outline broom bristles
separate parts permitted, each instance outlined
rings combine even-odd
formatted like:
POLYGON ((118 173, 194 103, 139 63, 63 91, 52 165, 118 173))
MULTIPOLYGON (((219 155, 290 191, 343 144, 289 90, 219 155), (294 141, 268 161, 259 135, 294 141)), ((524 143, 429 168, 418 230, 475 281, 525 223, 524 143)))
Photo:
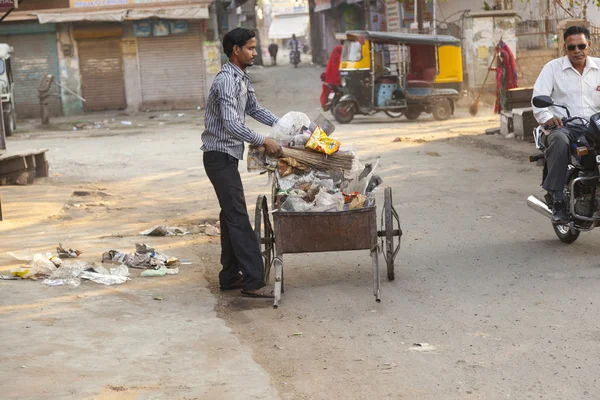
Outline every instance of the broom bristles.
POLYGON ((479 103, 478 101, 477 101, 470 105, 469 110, 469 111, 472 116, 474 116, 478 113, 479 103))
POLYGON ((350 153, 335 153, 331 155, 327 155, 312 151, 287 148, 282 148, 283 152, 283 157, 291 157, 308 166, 321 170, 333 170, 337 169, 346 170, 350 170, 353 164, 354 154, 350 153))

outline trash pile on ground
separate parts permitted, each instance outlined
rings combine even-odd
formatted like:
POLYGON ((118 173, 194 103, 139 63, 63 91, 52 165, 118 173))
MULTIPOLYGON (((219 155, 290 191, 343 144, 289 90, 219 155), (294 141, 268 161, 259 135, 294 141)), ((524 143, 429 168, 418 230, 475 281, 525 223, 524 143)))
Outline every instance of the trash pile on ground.
POLYGON ((152 236, 178 236, 185 235, 189 234, 189 232, 177 227, 172 227, 161 225, 157 225, 153 227, 144 231, 140 232, 141 235, 152 236))
POLYGON ((179 261, 176 257, 171 257, 145 244, 136 244, 136 248, 135 252, 129 253, 125 253, 118 250, 110 250, 105 252, 102 256, 102 262, 105 263, 122 264, 128 267, 144 269, 158 269, 177 264, 179 261))
MULTIPOLYGON (((13 269, 10 276, 2 276, 2 279, 30 279, 34 280, 43 279, 43 283, 49 286, 57 286, 66 285, 72 288, 78 287, 84 279, 105 285, 115 285, 124 283, 130 280, 129 268, 145 269, 139 276, 144 277, 175 275, 179 274, 179 268, 168 268, 181 263, 179 259, 167 255, 145 244, 136 244, 136 252, 126 253, 115 250, 106 251, 102 256, 102 264, 115 264, 108 268, 103 265, 98 265, 77 259, 82 252, 74 249, 67 249, 60 243, 57 249, 57 255, 50 253, 41 253, 33 254, 28 251, 17 253, 8 252, 7 254, 20 261, 28 261, 29 265, 13 269)), ((191 262, 187 261, 181 264, 188 264, 191 262)))
POLYGON ((250 147, 248 157, 248 171, 269 170, 275 175, 275 208, 285 212, 314 212, 344 211, 373 206, 375 202, 373 190, 383 182, 374 172, 378 165, 378 161, 373 164, 362 164, 356 154, 331 136, 335 128, 326 118, 320 115, 312 123, 306 114, 298 112, 289 112, 274 126, 271 137, 279 142, 283 149, 283 154, 277 158, 272 158, 266 155, 264 148, 250 147))

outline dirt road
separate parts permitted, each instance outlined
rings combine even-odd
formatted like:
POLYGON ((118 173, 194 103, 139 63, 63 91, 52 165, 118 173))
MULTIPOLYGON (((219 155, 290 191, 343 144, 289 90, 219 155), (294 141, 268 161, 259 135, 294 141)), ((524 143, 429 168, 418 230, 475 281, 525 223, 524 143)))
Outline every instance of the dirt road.
MULTIPOLYGON (((469 141, 497 121, 489 113, 472 119, 461 110, 454 119, 441 123, 425 117, 415 122, 378 117, 358 117, 351 125, 339 126, 335 137, 353 147, 364 161, 380 157, 380 176, 392 187, 404 234, 394 282, 383 281, 382 303, 376 304, 372 295, 369 252, 285 256, 286 291, 279 310, 272 310, 270 302, 244 299, 235 293, 221 294, 214 291, 219 257, 218 239, 195 234, 178 238, 143 238, 137 232, 159 223, 193 228, 218 216, 216 199, 201 167, 200 139, 202 112, 186 111, 184 116, 162 113, 121 116, 92 116, 90 121, 108 119, 108 128, 70 131, 74 121, 63 119, 48 133, 27 129, 8 143, 11 149, 50 147, 51 178, 29 187, 1 187, 6 221, 0 223, 1 252, 29 248, 35 251, 51 251, 59 240, 84 251, 85 260, 98 260, 102 251, 114 248, 129 249, 142 240, 175 256, 194 260, 194 265, 182 266, 180 275, 161 278, 135 278, 122 286, 105 288, 88 282, 76 289, 44 286, 41 282, 1 282, 0 310, 4 321, 0 336, 6 345, 0 365, 6 398, 181 399, 380 399, 443 400, 462 399, 592 399, 600 396, 596 376, 600 337, 596 318, 599 308, 596 232, 584 235, 570 247, 557 241, 548 222, 525 207, 526 195, 538 192, 540 171, 518 157, 528 146, 473 146, 469 141), (91 192, 85 199, 71 195, 77 189, 91 192), (123 129, 120 120, 133 121, 123 129)), ((254 70, 252 79, 260 101, 280 115, 291 109, 317 115, 320 69, 304 64, 295 69, 285 66, 254 70)), ((242 167, 250 213, 257 195, 270 192, 265 177, 246 173, 242 167)), ((17 264, 2 253, 0 267, 3 274, 17 264)), ((252 120, 251 126, 267 132, 252 120)))

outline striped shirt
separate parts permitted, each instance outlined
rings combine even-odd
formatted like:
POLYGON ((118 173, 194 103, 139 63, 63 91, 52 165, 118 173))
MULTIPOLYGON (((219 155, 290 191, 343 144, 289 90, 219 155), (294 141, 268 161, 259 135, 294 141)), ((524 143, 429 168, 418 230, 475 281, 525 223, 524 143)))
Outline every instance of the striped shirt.
POLYGON ((250 85, 249 74, 243 71, 237 66, 228 61, 217 75, 210 89, 205 116, 205 129, 201 137, 203 144, 201 151, 217 151, 226 153, 239 160, 243 159, 244 147, 244 142, 248 142, 254 145, 260 146, 265 142, 265 137, 245 126, 245 114, 266 125, 273 126, 279 119, 269 111, 261 107, 256 98, 254 89, 250 85))

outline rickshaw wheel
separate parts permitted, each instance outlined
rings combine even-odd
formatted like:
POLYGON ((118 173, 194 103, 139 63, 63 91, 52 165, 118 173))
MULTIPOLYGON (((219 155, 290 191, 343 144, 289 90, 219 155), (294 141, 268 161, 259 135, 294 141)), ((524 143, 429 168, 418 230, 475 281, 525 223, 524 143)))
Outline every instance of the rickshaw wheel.
POLYGON ((354 115, 354 103, 347 101, 343 102, 338 102, 334 108, 333 114, 337 122, 344 124, 350 123, 353 119, 354 115))
POLYGON ((391 118, 398 118, 405 114, 401 112, 385 111, 385 114, 391 118))
POLYGON ((268 283, 271 268, 274 258, 275 250, 274 233, 270 219, 267 200, 264 195, 260 195, 257 199, 255 214, 255 227, 254 229, 264 263, 264 278, 266 283, 268 283))
POLYGON ((452 114, 452 105, 449 99, 444 99, 435 103, 433 109, 432 114, 435 120, 442 121, 449 119, 452 114))
POLYGON ((414 110, 408 109, 404 114, 407 119, 411 121, 417 120, 421 114, 421 111, 419 110, 414 110))

